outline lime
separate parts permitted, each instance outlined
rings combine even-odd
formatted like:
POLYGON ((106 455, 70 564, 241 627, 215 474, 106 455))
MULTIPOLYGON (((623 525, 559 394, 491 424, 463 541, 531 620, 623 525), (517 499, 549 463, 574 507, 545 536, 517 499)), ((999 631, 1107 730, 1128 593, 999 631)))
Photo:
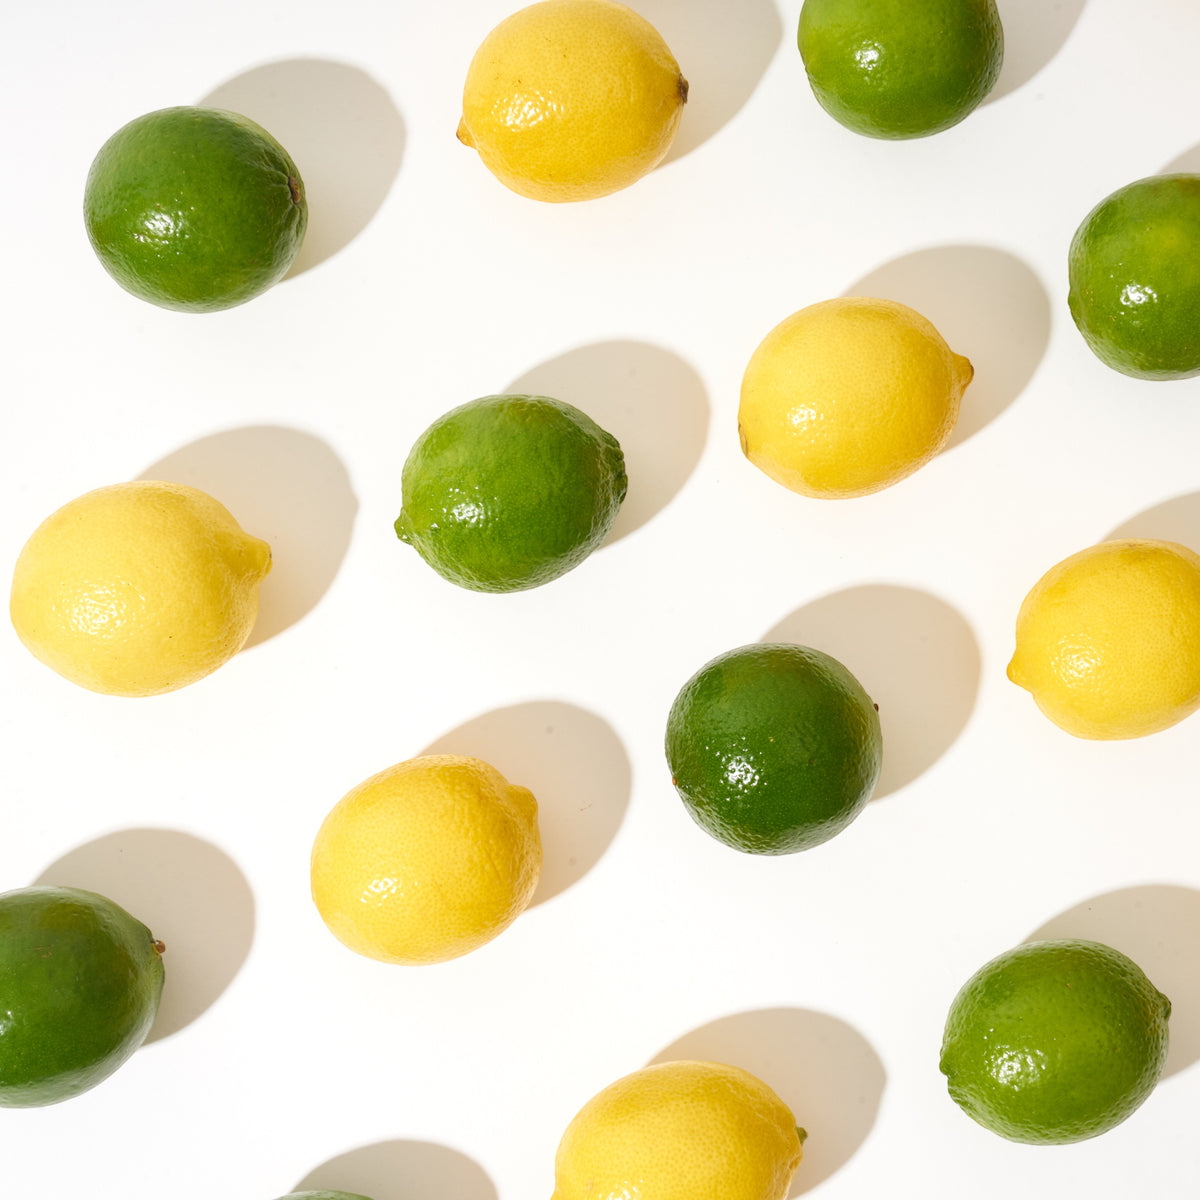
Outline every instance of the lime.
POLYGON ((459 586, 484 592, 508 592, 542 585, 574 568, 603 540, 613 525, 627 488, 623 454, 617 441, 582 412, 563 402, 543 396, 495 395, 471 401, 441 416, 418 438, 402 470, 402 508, 394 527, 400 540, 412 545, 437 572, 459 586))
POLYGON ((666 754, 674 785, 694 819, 715 838, 741 851, 762 854, 786 854, 814 847, 842 831, 862 810, 875 787, 881 766, 882 744, 877 710, 855 677, 839 661, 817 650, 787 643, 756 643, 719 655, 693 675, 676 697, 667 720, 666 754))
POLYGON ((244 116, 218 109, 179 106, 142 115, 118 130, 101 148, 91 166, 85 188, 84 213, 88 236, 102 264, 119 284, 134 295, 162 307, 193 312, 213 311, 238 305, 262 293, 284 276, 300 249, 307 223, 307 207, 300 175, 290 156, 268 132, 244 116))
POLYGON ((163 982, 162 946, 141 923, 114 902, 96 893, 71 888, 40 886, 0 894, 0 1087, 0 1106, 29 1107, 58 1103, 95 1087, 126 1061, 148 1034, 156 1015, 163 982))
POLYGON ((1106 365, 1135 378, 1162 380, 1187 378, 1200 373, 1200 325, 1195 317, 1200 305, 1200 174, 1178 174, 1150 177, 1124 186, 1100 202, 1085 218, 1072 239, 1068 255, 1069 305, 1072 316, 1089 347, 1106 365))
POLYGON ((954 998, 946 1023, 940 1062, 952 1098, 980 1125, 1012 1141, 1055 1144, 1079 1141, 1104 1133, 1125 1119, 1146 1100, 1161 1075, 1167 1053, 1170 1004, 1132 960, 1107 945, 1077 938, 1029 942, 996 957, 972 976, 954 998))
POLYGON ((868 136, 894 139, 927 136, 959 123, 985 99, 998 78, 1003 58, 1003 30, 994 0, 858 0, 803 0, 798 33, 799 50, 815 97, 824 109, 845 127, 868 136))

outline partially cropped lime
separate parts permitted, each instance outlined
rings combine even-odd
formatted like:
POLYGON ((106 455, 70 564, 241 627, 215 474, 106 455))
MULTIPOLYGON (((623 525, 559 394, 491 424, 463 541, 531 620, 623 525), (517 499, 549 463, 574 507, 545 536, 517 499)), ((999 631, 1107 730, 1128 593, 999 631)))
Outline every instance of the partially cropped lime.
POLYGON ((786 854, 815 847, 845 829, 867 803, 878 779, 883 754, 878 712, 859 682, 843 664, 821 651, 789 643, 755 643, 722 654, 701 668, 680 690, 668 715, 665 751, 675 787, 693 819, 713 837, 740 851, 761 854, 786 854))
POLYGON ((299 171, 285 149, 264 129, 241 114, 201 107, 174 107, 140 116, 117 131, 101 148, 91 166, 85 188, 84 211, 88 237, 102 264, 120 285, 135 296, 165 308, 193 312, 215 311, 244 303, 268 289, 285 275, 299 252, 307 224, 307 205, 299 171))
POLYGON ((617 440, 581 411, 553 398, 525 395, 492 395, 464 404, 438 418, 414 443, 402 470, 402 509, 394 527, 399 538, 414 547, 430 566, 451 582, 468 589, 486 592, 509 592, 543 585, 579 565, 601 542, 611 529, 628 488, 623 455, 617 440))
POLYGON ((1130 958, 1105 944, 1079 939, 1054 939, 1026 943, 993 959, 972 976, 953 1000, 946 1023, 940 1061, 952 1098, 981 1126, 1015 1142, 1057 1144, 1080 1141, 1104 1133, 1129 1117, 1150 1095, 1162 1073, 1168 1049, 1168 1021, 1172 1005, 1130 958))
POLYGON ((857 133, 879 138, 897 139, 928 136, 956 125, 982 103, 996 82, 1003 61, 1003 30, 994 0, 803 0, 798 33, 799 50, 816 100, 838 122, 857 133))
POLYGON ((1072 240, 1068 255, 1069 305, 1073 320, 1091 349, 1106 365, 1129 376, 1152 380, 1183 379, 1200 372, 1200 174, 1182 173, 1145 178, 1123 187, 1100 202, 1081 223, 1072 240))

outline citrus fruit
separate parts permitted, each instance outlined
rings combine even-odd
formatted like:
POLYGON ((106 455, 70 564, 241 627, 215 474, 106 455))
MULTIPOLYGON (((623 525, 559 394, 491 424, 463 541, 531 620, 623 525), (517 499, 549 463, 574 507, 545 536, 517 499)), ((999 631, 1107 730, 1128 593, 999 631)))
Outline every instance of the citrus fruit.
POLYGON ((657 166, 671 147, 689 89, 672 54, 655 28, 631 9, 613 0, 542 0, 509 16, 490 32, 474 55, 465 81, 459 139, 477 151, 486 167, 506 186, 525 197, 552 202, 586 200, 627 187, 657 166))
POLYGON ((95 1087, 122 1065, 145 1039, 157 1013, 164 978, 162 946, 142 924, 114 902, 98 894, 73 888, 38 886, 0 894, 0 1087, 0 1106, 36 1107, 66 1100, 95 1087))
POLYGON ((177 106, 146 114, 128 123, 109 138, 93 160, 85 186, 84 211, 88 237, 103 266, 121 286, 134 295, 165 308, 196 312, 227 309, 261 294, 284 276, 300 249, 307 223, 307 208, 300 174, 288 154, 268 132, 246 117, 225 110, 177 106))
POLYGON ((820 105, 841 124, 858 133, 878 138, 899 139, 931 135, 959 123, 983 102, 997 80, 1003 60, 1003 32, 995 0, 882 0, 803 0, 797 42, 811 88, 820 105))
POLYGON ((641 1069, 611 1084, 587 1102, 568 1125, 557 1151, 553 1200, 615 1200, 619 1197, 643 1197, 647 1200, 696 1200, 719 1197, 723 1200, 783 1200, 802 1157, 803 1132, 782 1100, 761 1080, 740 1068, 711 1062, 671 1061, 641 1069))
POLYGON ((1172 1006, 1132 960, 1107 945, 1077 938, 1029 942, 994 958, 971 977, 954 998, 946 1023, 940 1061, 952 1098, 980 1125, 1012 1141, 1061 1145, 1102 1134, 1127 1118, 1150 1094, 1162 1073, 1168 1048, 1168 1020, 1172 1006))
POLYGON ((815 649, 787 643, 755 643, 715 657, 691 677, 674 700, 667 719, 666 755, 674 786, 694 820, 713 837, 741 851, 760 854, 783 854, 809 849, 840 833, 863 809, 877 782, 882 760, 882 741, 877 710, 855 677, 839 661, 815 649))
POLYGON ((445 578, 462 587, 485 592, 507 592, 543 585, 575 567, 597 547, 612 527, 628 487, 623 456, 618 441, 578 409, 545 396, 494 395, 471 401, 443 415, 421 434, 408 455, 402 471, 402 508, 394 527, 398 537, 415 548, 424 560, 445 578))
POLYGON ((1146 178, 1123 187, 1100 202, 1082 222, 1071 241, 1068 258, 1069 291, 1068 301, 1073 320, 1091 349, 1106 365, 1135 378, 1162 380, 1187 378, 1200 373, 1200 324, 1195 316, 1200 305, 1200 175, 1182 173, 1146 178))
POLYGON ((748 459, 771 478, 794 491, 821 499, 863 496, 899 482, 934 457, 946 443, 957 420, 961 398, 974 372, 968 360, 952 352, 931 323, 913 309, 889 300, 850 297, 824 301, 802 309, 775 327, 755 350, 743 376, 738 421, 742 450, 748 459))
POLYGON ((271 567, 270 546, 244 532, 221 503, 200 490, 169 482, 137 481, 99 488, 68 503, 42 522, 24 546, 15 565, 10 602, 11 620, 21 640, 36 657, 71 681, 93 691, 124 696, 146 696, 174 690, 203 678, 232 657, 246 641, 255 622, 259 584, 271 567))
POLYGON ((490 765, 472 757, 433 754, 408 760, 377 774, 350 791, 326 817, 315 839, 311 859, 311 892, 322 919, 340 942, 364 956, 390 963, 426 964, 458 957, 485 944, 507 928, 528 905, 539 878, 542 856, 535 799, 527 789, 510 784, 490 765))
POLYGON ((1076 737, 1106 740, 1138 737, 1160 731, 1182 720, 1200 706, 1200 556, 1181 544, 1149 539, 1118 539, 1087 548, 1058 563, 1035 584, 1021 605, 1016 624, 1016 649, 1006 671, 1010 680, 1029 691, 1043 714, 1076 737))

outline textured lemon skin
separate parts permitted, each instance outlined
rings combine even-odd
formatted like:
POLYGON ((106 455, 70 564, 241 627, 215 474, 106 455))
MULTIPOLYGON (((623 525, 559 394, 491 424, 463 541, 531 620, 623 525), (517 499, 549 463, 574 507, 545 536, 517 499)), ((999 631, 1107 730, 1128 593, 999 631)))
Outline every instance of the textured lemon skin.
POLYGON ((231 658, 247 641, 256 619, 259 585, 271 567, 268 543, 245 533, 225 507, 201 490, 170 482, 136 481, 97 489, 68 503, 45 520, 28 539, 14 567, 9 614, 20 639, 37 658, 71 681, 96 692, 126 696, 147 696, 171 691, 202 679, 231 658))
POLYGON ((526 788, 510 784, 489 764, 467 756, 435 755, 407 760, 373 776, 349 792, 326 817, 314 842, 311 859, 311 895, 324 922, 341 943, 360 954, 387 963, 418 965, 449 960, 479 948, 507 928, 528 905, 539 879, 542 857, 535 798, 526 788))
POLYGON ((554 1200, 784 1200, 801 1159, 801 1135, 788 1108, 766 1084, 741 1068, 715 1063, 684 1060, 653 1065, 618 1080, 593 1097, 570 1122, 557 1151, 554 1200))
POLYGON ((688 89, 677 63, 657 30, 631 9, 612 0, 543 0, 511 15, 494 28, 476 51, 465 80, 459 139, 477 151, 486 167, 506 186, 523 196, 551 203, 597 198, 628 186, 652 170, 666 156, 678 128, 688 89))
POLYGON ((1017 617, 1015 651, 1006 671, 1010 680, 1029 691, 1042 712, 1061 728, 1080 738, 1107 740, 1141 737, 1175 725, 1200 707, 1200 556, 1188 548, 1172 542, 1148 539, 1120 539, 1093 546, 1063 560, 1044 575, 1026 596, 1017 617))
POLYGON ((820 302, 794 313, 771 331, 754 352, 743 376, 738 417, 739 434, 744 454, 755 466, 790 490, 817 498, 847 498, 869 494, 899 482, 934 457, 945 446, 957 420, 962 396, 974 373, 968 359, 953 353, 928 319, 904 305, 890 300, 849 297, 820 302))

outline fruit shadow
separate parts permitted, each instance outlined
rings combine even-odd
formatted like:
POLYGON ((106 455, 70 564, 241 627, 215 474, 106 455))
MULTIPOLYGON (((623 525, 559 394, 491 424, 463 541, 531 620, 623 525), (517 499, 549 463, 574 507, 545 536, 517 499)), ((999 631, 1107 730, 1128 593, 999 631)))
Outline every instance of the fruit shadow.
POLYGON ((335 255, 363 231, 381 207, 399 171, 405 147, 405 124, 393 101, 382 86, 357 67, 322 59, 295 59, 262 65, 224 82, 197 102, 201 105, 231 110, 251 118, 270 132, 288 151, 300 172, 308 202, 309 220, 304 243, 287 277, 293 277, 335 255))
POLYGON ((1102 541, 1133 538, 1165 540, 1178 543, 1200 552, 1200 491, 1176 497, 1151 507, 1132 517, 1111 531, 1102 541))
POLYGON ((528 788, 536 798, 543 851, 543 871, 531 904, 538 904, 569 888, 592 868, 613 840, 628 807, 633 774, 628 754, 613 729, 598 716, 568 703, 544 700, 527 702, 494 710, 462 724, 426 747, 422 754, 462 754, 479 758, 493 765, 510 782, 528 788))
POLYGON ((244 530, 269 542, 273 565, 260 590, 258 618, 246 646, 258 645, 291 626, 313 609, 330 586, 347 552, 358 506, 346 468, 327 444, 307 432, 279 426, 253 426, 221 432, 190 443, 148 467, 140 478, 175 482, 199 488, 225 504, 244 530))
POLYGON ((438 1144, 404 1140, 391 1140, 361 1147, 333 1158, 316 1168, 293 1187, 292 1191, 330 1190, 362 1195, 372 1200, 415 1200, 419 1197, 443 1197, 454 1200, 499 1200, 494 1184, 478 1164, 460 1152, 438 1144))
POLYGON ((844 294, 894 300, 913 308, 932 322, 953 351, 970 359, 975 374, 964 395, 959 419, 946 448, 961 444, 999 416, 1022 393, 1047 350, 1050 336, 1051 304, 1045 288, 1031 268, 1009 252, 978 245, 946 245, 915 251, 886 263, 858 281, 844 294))
POLYGON ((186 833, 167 829, 138 828, 115 832, 75 848, 47 867, 36 880, 37 885, 70 886, 100 893, 123 907, 164 943, 165 982, 158 1012, 147 1043, 168 1037, 194 1022, 229 986, 248 956, 254 935, 255 903, 249 884, 236 864, 218 847, 186 833))
POLYGON ((707 438, 710 408, 706 390, 696 370, 675 354, 644 342, 614 341, 584 346, 542 363, 513 381, 505 390, 510 393, 544 395, 574 405, 618 439, 624 453, 629 484, 628 493, 605 544, 611 544, 649 521, 677 494, 698 464, 707 438))
POLYGON ((1157 173, 1161 174, 1192 173, 1200 173, 1200 142, 1182 153, 1167 164, 1157 173))
POLYGON ((683 1036, 655 1057, 654 1063, 682 1060, 712 1061, 743 1068, 766 1082, 789 1107, 798 1125, 807 1132, 801 1164, 788 1195, 790 1200, 817 1187, 848 1162, 865 1140, 876 1120, 887 1076, 879 1056, 860 1033, 842 1020, 827 1014, 800 1008, 773 1008, 739 1013, 715 1020, 683 1036))
POLYGON ((781 43, 784 23, 773 0, 639 0, 636 10, 661 32, 689 85, 689 93, 676 138, 664 161, 671 162, 684 156, 714 136, 744 107, 765 73, 781 43))
POLYGON ((995 86, 984 103, 988 103, 1011 93, 1030 81, 1060 52, 1078 21, 1086 4, 1085 0, 1001 0, 997 4, 1004 31, 1004 62, 995 86))
POLYGON ((1029 936, 1028 941, 1050 938, 1083 938, 1107 944, 1132 959, 1172 1003, 1164 1079, 1200 1061, 1200 890, 1173 885, 1148 885, 1121 889, 1095 896, 1051 919, 1029 936))
POLYGON ((958 738, 973 709, 980 684, 981 652, 968 622, 946 602, 926 592, 896 585, 862 585, 825 596, 794 611, 771 628, 761 640, 797 643, 831 654, 851 671, 878 706, 883 742, 882 770, 873 798, 888 796, 911 783, 932 766, 958 738))

